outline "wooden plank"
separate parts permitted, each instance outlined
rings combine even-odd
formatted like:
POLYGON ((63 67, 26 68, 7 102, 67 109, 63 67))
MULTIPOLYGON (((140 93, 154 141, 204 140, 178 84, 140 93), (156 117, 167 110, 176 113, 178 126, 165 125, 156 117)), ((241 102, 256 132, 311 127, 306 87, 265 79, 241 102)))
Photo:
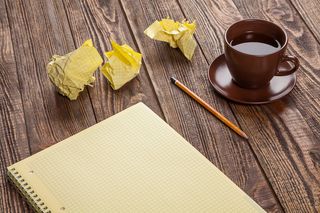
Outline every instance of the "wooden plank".
POLYGON ((320 20, 319 14, 320 12, 320 0, 311 0, 313 1, 307 0, 287 0, 291 2, 295 8, 297 12, 298 13, 299 13, 305 24, 306 24, 317 40, 320 44, 320 24, 319 26, 320 20))
MULTIPOLYGON (((319 174, 314 165, 314 160, 310 154, 311 150, 316 150, 318 146, 316 132, 319 132, 319 124, 312 127, 308 125, 308 119, 304 118, 304 114, 311 112, 310 116, 318 116, 318 106, 314 108, 308 104, 320 105, 316 97, 319 93, 313 94, 318 91, 319 84, 314 69, 317 65, 311 67, 306 63, 306 59, 301 59, 302 67, 298 77, 299 78, 297 86, 291 94, 282 100, 263 106, 250 106, 240 105, 232 103, 231 106, 241 125, 248 132, 250 132, 251 138, 249 142, 268 178, 285 211, 292 212, 312 212, 319 208, 319 174), (313 92, 306 90, 306 84, 312 85, 313 92)), ((225 1, 221 4, 208 1, 204 1, 200 2, 192 0, 190 1, 179 1, 184 12, 190 18, 197 19, 199 26, 196 36, 201 48, 209 63, 223 51, 223 33, 228 26, 235 21, 241 19, 243 14, 247 17, 256 17, 265 18, 263 11, 273 11, 269 6, 274 4, 269 1, 260 5, 255 1, 235 1, 237 6, 234 5, 232 1, 225 1), (241 15, 237 9, 241 10, 241 15)), ((293 51, 297 45, 293 41, 289 48, 289 52, 298 55, 298 50, 293 51)), ((275 12, 266 18, 279 23, 275 12)), ((290 10, 281 4, 281 11, 286 11, 287 16, 291 17, 290 10)), ((280 23, 287 29, 295 30, 291 25, 280 23)), ((316 45, 315 40, 308 40, 312 45, 316 45)), ((302 52, 302 56, 309 53, 302 52)), ((298 23, 297 26, 303 26, 298 23)), ((309 35, 307 38, 313 38, 309 35)), ((318 47, 312 46, 312 49, 318 47)), ((313 54, 317 54, 314 50, 313 54)))
POLYGON ((70 31, 66 26, 67 20, 60 19, 59 12, 52 5, 52 1, 6 1, 9 11, 8 15, 11 29, 14 50, 16 58, 18 74, 20 81, 20 85, 25 112, 25 116, 31 149, 32 154, 68 137, 96 123, 89 96, 87 90, 83 91, 77 101, 71 101, 57 93, 56 90, 49 80, 46 71, 46 65, 53 54, 65 54, 75 49, 72 37, 70 31))
MULTIPOLYGON (((138 50, 132 38, 130 30, 119 4, 119 2, 114 0, 109 2, 97 1, 84 1, 81 3, 77 1, 63 1, 65 7, 66 15, 69 21, 71 31, 76 44, 81 44, 86 38, 93 38, 95 45, 103 56, 103 52, 110 51, 111 47, 109 40, 111 38, 115 40, 119 43, 127 43, 136 50, 138 50)), ((163 114, 158 101, 153 87, 145 68, 144 63, 141 68, 139 76, 128 83, 118 91, 114 91, 109 85, 106 79, 101 72, 96 72, 96 83, 95 87, 89 89, 90 96, 92 101, 95 114, 98 121, 100 121, 138 102, 142 101, 146 104, 158 114, 163 117, 163 114)), ((56 4, 57 10, 64 10, 63 5, 58 3, 56 4)))
POLYGON ((30 155, 24 116, 23 105, 22 103, 16 67, 11 38, 10 27, 7 16, 6 6, 3 0, 0 0, 0 78, 0 212, 7 212, 10 208, 10 212, 29 212, 29 209, 26 204, 18 195, 17 191, 13 190, 13 186, 10 185, 6 177, 7 166, 8 166, 30 155))
POLYGON ((231 110, 227 101, 214 93, 207 79, 207 72, 208 66, 207 62, 199 48, 197 48, 194 57, 190 63, 178 50, 170 48, 168 45, 157 41, 153 41, 144 35, 143 32, 153 21, 169 16, 178 20, 183 20, 184 16, 178 4, 174 1, 149 1, 143 0, 134 3, 128 0, 121 0, 122 5, 138 45, 140 49, 145 56, 145 63, 149 74, 152 81, 168 122, 172 126, 179 132, 212 162, 217 166, 238 185, 245 191, 264 208, 269 211, 281 211, 281 207, 278 203, 261 170, 247 142, 237 136, 196 103, 178 89, 170 84, 169 77, 174 75, 179 80, 189 87, 210 104, 220 111, 235 123, 238 123, 231 110))

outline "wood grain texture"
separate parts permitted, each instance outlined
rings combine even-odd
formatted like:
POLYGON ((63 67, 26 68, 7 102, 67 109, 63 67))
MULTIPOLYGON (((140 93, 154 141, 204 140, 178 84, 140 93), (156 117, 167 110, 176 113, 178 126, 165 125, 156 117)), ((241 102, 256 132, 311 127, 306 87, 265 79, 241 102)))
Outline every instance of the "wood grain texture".
MULTIPOLYGON (((50 1, 6 1, 6 6, 8 11, 8 15, 16 66, 10 70, 10 76, 17 72, 19 82, 11 86, 10 90, 20 89, 25 117, 22 120, 19 113, 15 114, 22 123, 25 119, 27 134, 23 136, 29 140, 23 140, 15 139, 16 146, 21 148, 25 146, 24 142, 29 142, 30 147, 24 148, 29 151, 18 160, 12 152, 7 158, 11 164, 19 160, 28 156, 72 135, 77 132, 88 127, 96 122, 93 112, 88 94, 84 91, 77 102, 72 102, 61 96, 57 93, 47 77, 46 66, 51 56, 55 53, 64 54, 74 49, 71 36, 60 24, 67 21, 57 20, 54 8, 50 5, 50 1)), ((10 193, 16 194, 6 194, 5 198, 14 203, 13 197, 18 195, 16 190, 10 189, 10 193)), ((18 123, 13 127, 7 124, 4 128, 14 132, 15 128, 19 128, 18 123)), ((7 208, 7 211, 14 211, 14 206, 7 208)), ((21 106, 17 105, 18 110, 22 110, 21 106)), ((21 134, 23 134, 23 128, 21 128, 21 134)), ((21 210, 20 212, 25 212, 28 210, 21 210)), ((7 78, 1 78, 2 81, 7 78)), ((15 94, 10 91, 11 95, 15 94)), ((14 118, 11 122, 15 122, 14 118)), ((18 206, 25 208, 21 205, 18 206)))
MULTIPOLYGON (((110 43, 110 39, 114 39, 118 43, 122 44, 126 43, 138 52, 138 50, 131 36, 130 27, 128 24, 118 1, 114 0, 108 1, 68 1, 64 1, 65 10, 69 21, 71 31, 76 44, 81 44, 86 38, 92 38, 101 54, 112 49, 110 43)), ((120 89, 116 91, 112 89, 106 79, 101 72, 96 72, 96 82, 94 88, 89 88, 89 92, 92 102, 93 107, 97 120, 100 121, 138 102, 142 101, 152 109, 159 115, 163 117, 163 114, 160 107, 151 82, 146 71, 144 64, 143 64, 139 75, 120 89)))
MULTIPOLYGON (((297 55, 301 64, 300 70, 298 73, 298 78, 297 87, 293 90, 291 98, 295 104, 297 109, 301 114, 314 134, 315 140, 316 142, 312 144, 308 143, 308 149, 313 150, 312 152, 320 153, 319 144, 320 146, 320 110, 319 112, 320 104, 320 90, 319 86, 320 80, 320 60, 319 62, 320 54, 320 45, 314 37, 297 12, 292 5, 288 2, 269 1, 268 3, 264 2, 259 4, 255 1, 252 5, 260 10, 253 10, 244 12, 244 16, 253 16, 267 19, 281 26, 287 31, 289 39, 288 54, 297 55), (285 11, 286 13, 279 15, 280 10, 285 11)), ((249 2, 235 0, 237 7, 242 8, 241 5, 249 2)), ((308 151, 313 162, 315 161, 312 156, 311 151, 308 151)), ((320 201, 320 197, 318 196, 318 206, 320 201)), ((319 188, 318 195, 320 196, 320 190, 319 188)), ((317 179, 319 180, 319 175, 317 179)))
POLYGON ((318 0, 314 0, 310 1, 306 0, 289 0, 296 10, 300 15, 304 22, 313 34, 319 43, 320 43, 320 16, 319 18, 320 10, 320 1, 318 0))
POLYGON ((243 6, 249 2, 244 1, 235 1, 244 17, 252 17, 263 18, 274 21, 284 28, 288 32, 289 39, 288 54, 296 55, 299 59, 301 64, 300 72, 297 73, 298 77, 297 87, 291 93, 295 95, 291 96, 297 107, 313 132, 317 140, 320 141, 320 132, 319 128, 320 124, 320 114, 319 110, 320 104, 319 88, 320 78, 320 63, 319 59, 320 55, 320 46, 303 22, 293 7, 289 4, 285 2, 273 1, 269 1, 264 3, 250 2, 248 3, 253 5, 257 8, 261 8, 258 10, 250 10, 243 6))
POLYGON ((57 10, 52 3, 52 1, 7 1, 8 10, 10 10, 9 17, 15 55, 17 63, 17 69, 20 81, 21 92, 24 105, 27 128, 32 153, 39 151, 83 129, 92 125, 96 122, 87 91, 83 91, 77 101, 70 101, 66 98, 58 94, 55 88, 49 80, 46 69, 46 65, 53 54, 65 54, 75 49, 69 28, 67 28, 61 23, 67 23, 68 20, 58 19, 62 17, 58 15, 61 11, 57 10))
POLYGON ((6 178, 7 167, 15 162, 20 160, 30 155, 24 116, 23 105, 19 88, 18 75, 17 77, 16 67, 11 38, 10 27, 7 16, 6 6, 3 0, 0 0, 0 212, 5 212, 9 210, 13 213, 18 212, 27 212, 30 210, 25 203, 17 193, 13 186, 11 186, 6 178))
POLYGON ((186 60, 179 50, 170 48, 167 44, 152 40, 143 34, 144 29, 154 21, 169 16, 177 20, 181 20, 185 17, 180 8, 179 4, 173 1, 140 1, 139 4, 131 4, 130 1, 122 0, 122 5, 127 16, 138 45, 145 56, 145 63, 151 79, 155 86, 157 94, 168 122, 210 160, 216 165, 228 176, 262 206, 269 211, 281 211, 281 208, 273 194, 256 161, 255 157, 246 141, 227 129, 208 112, 207 112, 189 97, 169 83, 170 76, 174 76, 211 105, 235 123, 237 122, 229 106, 227 101, 213 93, 207 78, 208 63, 198 47, 191 62, 186 60))
POLYGON ((302 1, 294 0, 278 1, 230 0, 169 0, 163 1, 133 0, 58 0, 54 1, 46 0, 39 1, 25 0, 0 0, 0 212, 31 212, 14 188, 4 179, 7 166, 51 145, 138 102, 142 101, 163 118, 203 154, 264 208, 269 212, 320 212, 320 57, 319 0, 302 1), (207 71, 210 63, 223 52, 223 35, 226 28, 234 22, 244 18, 259 18, 266 19, 278 24, 287 31, 289 38, 288 53, 299 57, 301 67, 298 72, 298 84, 287 97, 273 103, 261 106, 249 106, 232 103, 215 93, 207 78, 207 71), (96 81, 93 88, 88 88, 83 91, 77 101, 70 101, 57 93, 46 74, 46 65, 53 54, 66 54, 82 44, 87 38, 92 38, 100 53, 111 50, 109 37, 120 43, 126 43, 143 54, 143 64, 139 76, 117 91, 113 91, 106 80, 100 72, 96 72, 96 81), (198 25, 195 35, 198 45, 192 61, 188 61, 178 49, 173 49, 163 42, 153 41, 142 33, 154 20, 168 17, 180 20, 185 19, 196 20, 198 25), (175 77, 233 122, 250 134, 250 140, 246 141, 236 135, 184 93, 170 83, 170 76, 175 77))
MULTIPOLYGON (((267 105, 255 107, 251 106, 243 106, 235 104, 231 104, 232 108, 244 130, 251 133, 250 144, 267 176, 285 211, 291 212, 300 211, 310 212, 315 211, 319 208, 319 174, 313 163, 313 159, 310 154, 310 150, 315 150, 318 143, 317 137, 312 131, 319 132, 319 124, 311 129, 300 111, 306 112, 308 107, 312 112, 312 108, 304 105, 298 105, 299 101, 318 104, 317 100, 310 94, 303 89, 300 89, 305 92, 297 92, 302 84, 312 82, 300 78, 301 73, 298 77, 299 81, 293 93, 282 100, 267 105), (296 100, 304 96, 305 100, 296 100)), ((261 15, 266 11, 272 11, 269 7, 272 2, 266 2, 263 9, 258 10, 259 7, 255 1, 245 3, 241 0, 241 5, 234 5, 232 1, 227 1, 223 4, 216 4, 211 1, 204 1, 200 2, 194 1, 182 2, 181 0, 180 4, 186 14, 190 17, 199 20, 199 27, 196 35, 202 49, 209 63, 216 57, 217 49, 211 47, 217 45, 219 50, 223 50, 223 34, 225 30, 231 23, 244 17, 254 17, 267 18, 261 15), (241 9, 246 10, 254 11, 254 15, 241 16, 245 12, 241 9), (215 29, 215 33, 210 33, 211 29, 215 29), (249 8, 245 5, 253 5, 249 8), (208 45, 211 40, 213 44, 208 45)), ((316 116, 318 112, 315 107, 311 115, 316 116)), ((312 86, 316 88, 317 82, 312 86)), ((313 69, 309 69, 312 75, 313 69)), ((303 70, 305 63, 302 63, 303 70)), ((273 18, 272 22, 277 22, 273 18)), ((284 8, 283 4, 280 8, 284 8)), ((290 11, 286 10, 290 15, 290 11)))

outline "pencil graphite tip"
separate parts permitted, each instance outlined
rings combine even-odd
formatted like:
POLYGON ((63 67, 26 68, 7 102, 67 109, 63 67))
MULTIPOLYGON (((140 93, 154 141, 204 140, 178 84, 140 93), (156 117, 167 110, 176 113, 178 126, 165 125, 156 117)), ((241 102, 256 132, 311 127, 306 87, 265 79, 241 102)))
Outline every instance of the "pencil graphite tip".
POLYGON ((173 83, 174 85, 177 80, 173 77, 170 78, 172 83, 173 83))
POLYGON ((246 139, 248 140, 249 139, 247 135, 243 132, 242 131, 242 136, 246 139))

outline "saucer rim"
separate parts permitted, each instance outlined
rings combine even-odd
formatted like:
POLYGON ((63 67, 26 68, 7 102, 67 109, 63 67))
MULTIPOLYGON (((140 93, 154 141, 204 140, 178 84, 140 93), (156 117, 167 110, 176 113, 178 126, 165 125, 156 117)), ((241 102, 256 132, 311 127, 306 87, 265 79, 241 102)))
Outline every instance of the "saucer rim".
MULTIPOLYGON (((219 87, 216 86, 211 80, 210 76, 210 72, 211 68, 216 61, 221 57, 224 57, 225 54, 221 54, 213 60, 209 67, 208 74, 207 76, 210 83, 216 92, 218 92, 220 95, 229 100, 237 103, 249 105, 259 105, 271 103, 280 99, 284 97, 290 93, 296 85, 297 79, 296 73, 294 73, 290 74, 294 77, 294 81, 292 85, 292 87, 289 87, 286 89, 280 94, 274 97, 271 97, 272 100, 262 101, 254 101, 254 102, 239 100, 240 99, 231 98, 225 95, 223 90, 219 87)), ((243 89, 248 90, 248 89, 243 88, 243 89)), ((228 72, 230 72, 229 70, 228 68, 228 72)), ((279 77, 281 77, 280 75, 279 77)))

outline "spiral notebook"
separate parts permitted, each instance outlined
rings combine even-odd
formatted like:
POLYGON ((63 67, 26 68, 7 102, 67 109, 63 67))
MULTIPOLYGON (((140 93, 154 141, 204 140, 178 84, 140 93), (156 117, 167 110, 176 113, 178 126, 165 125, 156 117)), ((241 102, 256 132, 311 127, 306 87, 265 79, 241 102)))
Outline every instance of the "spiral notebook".
POLYGON ((8 167, 8 175, 12 181, 37 212, 61 212, 92 212, 96 213, 105 212, 237 212, 264 212, 264 210, 259 206, 191 145, 145 105, 139 103, 71 137, 23 160, 8 167))

